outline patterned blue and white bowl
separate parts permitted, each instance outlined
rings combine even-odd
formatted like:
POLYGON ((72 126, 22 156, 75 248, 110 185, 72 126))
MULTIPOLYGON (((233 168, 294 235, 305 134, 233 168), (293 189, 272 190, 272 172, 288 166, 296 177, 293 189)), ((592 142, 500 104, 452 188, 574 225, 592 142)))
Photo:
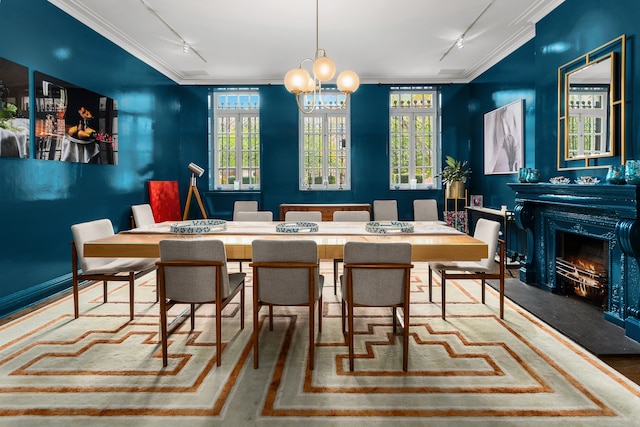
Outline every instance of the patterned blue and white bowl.
POLYGON ((170 233, 183 234, 197 234, 212 233, 220 231, 225 231, 227 228, 227 220, 211 219, 203 219, 201 220, 194 220, 177 222, 170 225, 170 233))

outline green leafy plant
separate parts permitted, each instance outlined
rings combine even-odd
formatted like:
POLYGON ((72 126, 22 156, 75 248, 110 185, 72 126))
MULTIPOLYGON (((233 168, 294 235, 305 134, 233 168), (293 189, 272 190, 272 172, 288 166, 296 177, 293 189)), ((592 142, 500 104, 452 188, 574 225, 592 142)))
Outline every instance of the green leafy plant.
POLYGON ((443 183, 448 184, 453 182, 460 181, 466 184, 467 177, 471 172, 470 168, 467 161, 462 162, 457 160, 450 156, 447 156, 445 161, 446 165, 443 169, 441 173, 437 175, 442 178, 443 183))
POLYGON ((17 107, 13 104, 9 103, 4 103, 0 108, 0 127, 9 130, 16 130, 11 124, 10 120, 16 115, 17 111, 17 107))

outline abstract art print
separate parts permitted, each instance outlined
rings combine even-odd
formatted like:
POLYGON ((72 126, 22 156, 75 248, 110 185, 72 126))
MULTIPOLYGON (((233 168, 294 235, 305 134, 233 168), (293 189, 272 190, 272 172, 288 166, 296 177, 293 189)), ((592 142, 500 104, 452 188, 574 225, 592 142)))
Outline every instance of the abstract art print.
POLYGON ((118 146, 117 141, 117 104, 115 100, 88 90, 37 72, 34 79, 35 89, 35 115, 36 159, 83 163, 116 165, 117 161, 118 146))
POLYGON ((0 58, 0 157, 7 158, 28 158, 30 154, 29 90, 29 77, 28 68, 4 58, 0 58))
POLYGON ((524 139, 523 126, 524 100, 519 100, 484 114, 484 175, 517 173, 524 161, 524 139))

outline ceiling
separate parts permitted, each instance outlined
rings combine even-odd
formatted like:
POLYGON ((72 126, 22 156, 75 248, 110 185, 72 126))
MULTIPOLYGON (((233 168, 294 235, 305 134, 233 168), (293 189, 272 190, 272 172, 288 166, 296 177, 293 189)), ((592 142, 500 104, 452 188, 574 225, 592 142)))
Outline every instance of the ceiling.
MULTIPOLYGON (((214 85, 257 84, 281 84, 284 75, 289 69, 298 67, 302 59, 314 56, 316 45, 316 3, 312 0, 130 0, 117 2, 98 0, 48 0, 53 4, 179 84, 214 85), (183 52, 183 39, 192 47, 188 53, 183 52)), ((318 27, 318 43, 336 63, 338 72, 350 68, 358 73, 362 83, 421 84, 468 83, 535 36, 535 24, 564 0, 319 0, 318 27), (465 33, 463 49, 456 48, 456 40, 465 33)))

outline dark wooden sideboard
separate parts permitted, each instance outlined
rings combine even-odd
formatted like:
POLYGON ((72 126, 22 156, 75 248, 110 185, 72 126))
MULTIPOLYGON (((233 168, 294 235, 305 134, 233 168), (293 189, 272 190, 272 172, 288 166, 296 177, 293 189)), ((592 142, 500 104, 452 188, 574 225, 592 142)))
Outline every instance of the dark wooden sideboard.
POLYGON ((279 211, 279 217, 280 221, 284 221, 285 219, 286 212, 291 211, 320 211, 322 214, 322 221, 332 221, 334 211, 366 211, 371 213, 371 204, 280 204, 279 211))

